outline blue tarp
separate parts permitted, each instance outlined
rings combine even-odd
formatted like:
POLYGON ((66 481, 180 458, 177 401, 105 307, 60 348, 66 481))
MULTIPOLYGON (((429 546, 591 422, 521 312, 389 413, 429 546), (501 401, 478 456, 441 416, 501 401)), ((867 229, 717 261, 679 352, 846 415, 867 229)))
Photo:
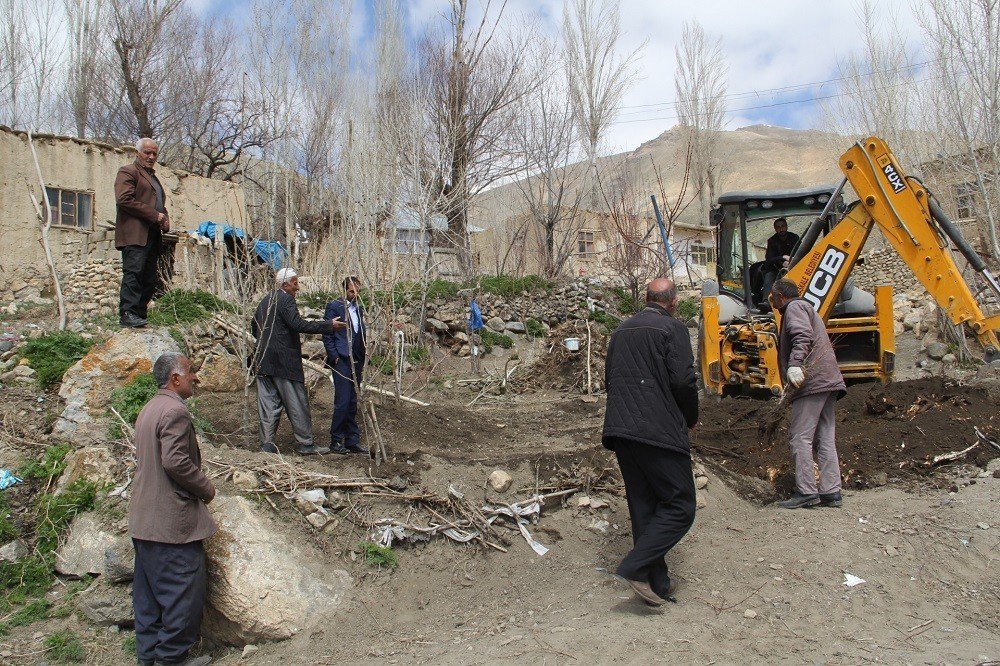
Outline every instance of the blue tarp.
POLYGON ((469 326, 472 331, 477 331, 483 328, 484 324, 480 308, 476 300, 474 298, 470 304, 469 326))
MULTIPOLYGON (((285 264, 287 259, 287 250, 277 241, 254 240, 252 248, 256 255, 275 270, 282 268, 285 264)), ((197 234, 214 240, 217 232, 218 224, 213 222, 202 222, 196 231, 197 234)), ((231 237, 246 239, 248 235, 241 229, 223 223, 222 231, 223 237, 231 237)))

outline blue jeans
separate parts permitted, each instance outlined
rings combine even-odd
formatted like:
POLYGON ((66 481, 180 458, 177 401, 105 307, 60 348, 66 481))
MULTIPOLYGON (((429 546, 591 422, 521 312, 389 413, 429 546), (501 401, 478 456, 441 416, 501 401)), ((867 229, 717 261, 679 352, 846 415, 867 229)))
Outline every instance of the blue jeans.
POLYGON ((363 363, 355 361, 352 365, 347 358, 339 357, 336 362, 333 371, 334 397, 334 408, 330 430, 331 438, 331 443, 335 445, 339 443, 348 446, 360 446, 360 430, 357 423, 357 393, 355 383, 355 376, 359 385, 362 380, 363 363))

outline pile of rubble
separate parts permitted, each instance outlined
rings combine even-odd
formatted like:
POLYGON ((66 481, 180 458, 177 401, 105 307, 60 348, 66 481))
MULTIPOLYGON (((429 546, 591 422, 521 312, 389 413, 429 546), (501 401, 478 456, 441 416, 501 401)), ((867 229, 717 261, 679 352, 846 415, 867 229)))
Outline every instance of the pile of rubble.
POLYGON ((912 270, 903 260, 896 250, 892 246, 873 250, 866 254, 863 263, 855 267, 852 273, 856 286, 872 293, 877 285, 892 284, 896 293, 900 293, 923 290, 912 270))

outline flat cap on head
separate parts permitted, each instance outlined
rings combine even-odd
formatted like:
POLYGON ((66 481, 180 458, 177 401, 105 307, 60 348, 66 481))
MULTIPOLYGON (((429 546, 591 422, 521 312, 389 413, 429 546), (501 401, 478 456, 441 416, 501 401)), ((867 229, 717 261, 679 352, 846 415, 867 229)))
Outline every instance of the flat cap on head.
POLYGON ((298 276, 296 272, 293 268, 288 267, 277 270, 275 277, 275 281, 278 286, 282 285, 290 281, 293 278, 298 276))

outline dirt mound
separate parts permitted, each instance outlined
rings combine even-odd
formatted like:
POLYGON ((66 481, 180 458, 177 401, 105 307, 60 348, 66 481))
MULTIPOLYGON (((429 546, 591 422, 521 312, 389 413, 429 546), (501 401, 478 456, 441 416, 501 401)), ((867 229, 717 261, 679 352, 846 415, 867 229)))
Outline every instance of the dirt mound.
MULTIPOLYGON (((930 464, 934 456, 968 447, 976 440, 974 426, 995 439, 1000 432, 1000 421, 995 400, 982 388, 953 384, 935 377, 892 384, 888 386, 854 385, 837 405, 837 444, 845 487, 862 488, 884 485, 889 478, 930 477, 938 468, 930 464)), ((729 471, 770 481, 779 491, 791 490, 793 474, 787 440, 788 407, 775 403, 736 398, 715 402, 703 401, 700 426, 695 430, 694 447, 705 457, 729 471)), ((999 454, 982 445, 968 456, 967 461, 981 465, 999 454)))
MULTIPOLYGON (((588 373, 587 334, 585 327, 577 324, 561 327, 549 337, 549 349, 521 375, 520 384, 525 390, 564 390, 586 392, 588 373), (568 351, 563 339, 572 337, 579 339, 579 351, 568 351)), ((594 390, 603 389, 606 350, 609 338, 603 326, 591 324, 590 379, 594 390)))

